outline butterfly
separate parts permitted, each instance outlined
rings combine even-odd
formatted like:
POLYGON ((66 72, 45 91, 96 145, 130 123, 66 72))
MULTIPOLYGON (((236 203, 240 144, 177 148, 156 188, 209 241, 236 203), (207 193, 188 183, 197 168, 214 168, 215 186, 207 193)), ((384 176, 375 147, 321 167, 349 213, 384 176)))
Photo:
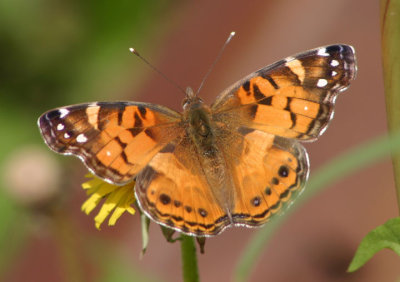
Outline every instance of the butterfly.
POLYGON ((307 51, 277 62, 252 73, 223 91, 210 107, 189 88, 183 101, 183 112, 179 113, 164 106, 137 102, 95 102, 62 107, 48 111, 39 118, 38 125, 45 142, 55 152, 79 157, 90 171, 107 182, 120 185, 135 181, 135 195, 142 212, 158 223, 192 236, 210 236, 218 234, 230 226, 259 227, 289 203, 302 191, 309 174, 309 159, 305 149, 299 142, 314 141, 324 132, 333 116, 336 96, 347 88, 356 75, 356 61, 353 47, 346 45, 331 45, 307 51))

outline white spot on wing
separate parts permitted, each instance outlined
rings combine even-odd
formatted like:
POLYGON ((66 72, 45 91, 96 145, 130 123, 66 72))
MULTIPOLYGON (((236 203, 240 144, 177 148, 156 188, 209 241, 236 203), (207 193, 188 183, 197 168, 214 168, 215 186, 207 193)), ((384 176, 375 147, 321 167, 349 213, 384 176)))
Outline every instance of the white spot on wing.
POLYGON ((64 133, 64 137, 65 139, 69 139, 71 137, 70 134, 66 133, 64 133))
POLYGON ((317 51, 317 55, 322 56, 329 56, 329 52, 328 54, 326 48, 321 48, 317 51))
POLYGON ((336 71, 332 71, 331 75, 334 76, 338 75, 337 74, 337 72, 336 71))
POLYGON ((64 124, 60 123, 57 125, 57 130, 60 131, 64 129, 65 128, 64 124))
POLYGON ((317 87, 325 87, 328 83, 329 82, 325 79, 319 79, 317 83, 317 87))
POLYGON ((109 151, 107 151, 106 154, 107 156, 111 156, 111 152, 109 151))
POLYGON ((339 65, 339 61, 337 60, 332 60, 330 64, 331 66, 335 67, 339 65))
POLYGON ((76 139, 78 143, 85 143, 88 139, 83 133, 81 134, 79 134, 76 139))
POLYGON ((306 107, 305 105, 304 110, 307 111, 308 109, 307 105, 306 107))
POLYGON ((61 108, 60 110, 59 108, 60 118, 64 118, 69 112, 69 110, 64 108, 61 108))

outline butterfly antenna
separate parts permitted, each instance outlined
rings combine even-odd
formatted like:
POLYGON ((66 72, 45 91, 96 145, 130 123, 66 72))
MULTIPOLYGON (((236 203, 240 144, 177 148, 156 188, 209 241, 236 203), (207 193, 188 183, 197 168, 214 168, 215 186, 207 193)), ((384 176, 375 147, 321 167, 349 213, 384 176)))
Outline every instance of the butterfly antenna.
POLYGON ((184 89, 174 81, 169 78, 163 73, 155 67, 143 57, 133 48, 129 48, 129 51, 134 54, 138 57, 146 64, 161 76, 167 81, 176 87, 186 95, 186 93, 184 89))
POLYGON ((213 63, 210 67, 208 71, 204 77, 196 93, 196 97, 198 95, 200 91, 204 84, 204 83, 214 67, 220 58, 225 48, 231 40, 235 34, 235 33, 233 30, 229 35, 227 39, 222 47, 219 52, 216 58, 213 63))

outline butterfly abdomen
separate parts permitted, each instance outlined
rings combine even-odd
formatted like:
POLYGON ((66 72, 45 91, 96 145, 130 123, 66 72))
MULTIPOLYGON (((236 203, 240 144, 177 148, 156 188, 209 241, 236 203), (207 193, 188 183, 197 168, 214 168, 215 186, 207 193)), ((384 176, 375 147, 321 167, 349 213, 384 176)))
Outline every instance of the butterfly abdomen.
POLYGON ((216 132, 216 127, 213 123, 211 116, 211 112, 208 106, 203 103, 199 103, 193 105, 189 110, 186 116, 188 125, 187 133, 194 145, 208 183, 216 200, 220 204, 230 217, 230 213, 233 208, 234 196, 232 189, 233 185, 230 174, 227 170, 227 166, 221 150, 217 145, 216 132))

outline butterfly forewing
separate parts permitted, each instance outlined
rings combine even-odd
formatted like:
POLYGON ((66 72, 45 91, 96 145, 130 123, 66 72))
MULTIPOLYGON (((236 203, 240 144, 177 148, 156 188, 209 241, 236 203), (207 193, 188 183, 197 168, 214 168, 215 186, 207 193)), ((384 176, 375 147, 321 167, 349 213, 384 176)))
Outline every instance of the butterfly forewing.
POLYGON ((253 73, 224 91, 212 106, 216 120, 237 119, 238 116, 246 126, 264 131, 279 136, 307 141, 315 140, 325 129, 333 115, 333 107, 337 94, 346 89, 355 77, 356 69, 354 50, 351 46, 343 45, 333 45, 319 48, 287 58, 253 73))
POLYGON ((96 175, 112 183, 120 184, 132 181, 135 176, 151 159, 162 147, 182 133, 182 129, 179 124, 181 115, 164 107, 143 103, 115 102, 117 103, 96 103, 75 105, 52 110, 42 115, 39 119, 38 124, 45 141, 50 148, 58 153, 74 155, 81 158, 88 168, 96 175))

